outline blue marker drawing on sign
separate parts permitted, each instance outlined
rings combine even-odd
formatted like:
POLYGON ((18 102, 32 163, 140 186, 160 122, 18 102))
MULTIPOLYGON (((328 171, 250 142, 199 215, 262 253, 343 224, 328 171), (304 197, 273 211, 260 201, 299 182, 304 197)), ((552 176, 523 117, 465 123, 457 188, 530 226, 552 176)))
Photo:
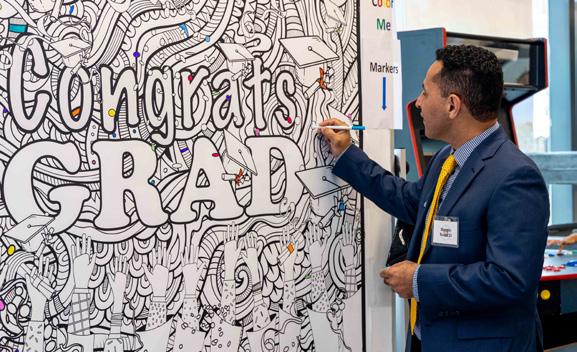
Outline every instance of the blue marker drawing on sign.
POLYGON ((383 77, 382 84, 382 110, 385 111, 387 107, 386 100, 386 77, 383 77))
POLYGON ((189 36, 189 32, 188 29, 185 24, 180 24, 179 26, 184 32, 187 37, 189 36))

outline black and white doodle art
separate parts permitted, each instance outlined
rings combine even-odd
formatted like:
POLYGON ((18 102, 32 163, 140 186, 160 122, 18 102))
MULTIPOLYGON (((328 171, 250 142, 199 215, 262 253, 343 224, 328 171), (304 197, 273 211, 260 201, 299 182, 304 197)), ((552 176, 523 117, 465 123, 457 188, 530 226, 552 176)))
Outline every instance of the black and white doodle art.
POLYGON ((0 0, 0 172, 2 176, 0 203, 0 351, 194 351, 331 351, 361 351, 363 344, 361 202, 358 194, 330 172, 335 159, 311 125, 331 116, 359 124, 357 1, 345 0, 0 0))

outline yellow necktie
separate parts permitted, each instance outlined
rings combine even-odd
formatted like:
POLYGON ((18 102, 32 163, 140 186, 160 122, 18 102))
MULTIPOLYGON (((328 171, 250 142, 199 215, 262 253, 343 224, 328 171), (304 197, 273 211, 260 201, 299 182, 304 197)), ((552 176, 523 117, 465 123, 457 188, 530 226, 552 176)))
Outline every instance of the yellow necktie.
MULTIPOLYGON (((420 248, 419 256, 416 264, 420 264, 425 251, 432 223, 438 209, 440 195, 441 195, 443 188, 456 165, 455 157, 451 154, 444 162, 439 176, 426 220, 425 229, 423 233, 422 242, 420 248)), ((411 334, 414 334, 414 330, 417 319, 417 307, 418 303, 415 298, 411 298, 410 311, 410 320, 411 334)))

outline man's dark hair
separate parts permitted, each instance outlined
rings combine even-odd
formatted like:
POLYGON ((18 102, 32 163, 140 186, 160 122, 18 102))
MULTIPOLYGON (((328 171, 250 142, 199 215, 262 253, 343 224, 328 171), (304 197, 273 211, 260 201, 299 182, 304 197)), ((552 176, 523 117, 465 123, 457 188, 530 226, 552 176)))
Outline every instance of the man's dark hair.
POLYGON ((486 49, 469 45, 447 46, 436 51, 436 59, 443 63, 443 67, 439 74, 434 79, 438 82, 442 95, 445 97, 452 93, 457 94, 464 102, 473 116, 480 121, 486 121, 498 116, 503 90, 503 75, 502 68, 495 54, 486 49))

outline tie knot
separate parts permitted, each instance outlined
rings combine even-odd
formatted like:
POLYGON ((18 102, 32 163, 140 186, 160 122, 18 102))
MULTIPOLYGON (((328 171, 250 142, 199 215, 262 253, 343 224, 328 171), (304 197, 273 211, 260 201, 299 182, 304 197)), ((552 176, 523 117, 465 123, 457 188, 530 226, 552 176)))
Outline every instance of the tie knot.
POLYGON ((445 161, 442 166, 442 171, 448 173, 449 175, 453 171, 457 164, 453 154, 450 154, 445 161))

